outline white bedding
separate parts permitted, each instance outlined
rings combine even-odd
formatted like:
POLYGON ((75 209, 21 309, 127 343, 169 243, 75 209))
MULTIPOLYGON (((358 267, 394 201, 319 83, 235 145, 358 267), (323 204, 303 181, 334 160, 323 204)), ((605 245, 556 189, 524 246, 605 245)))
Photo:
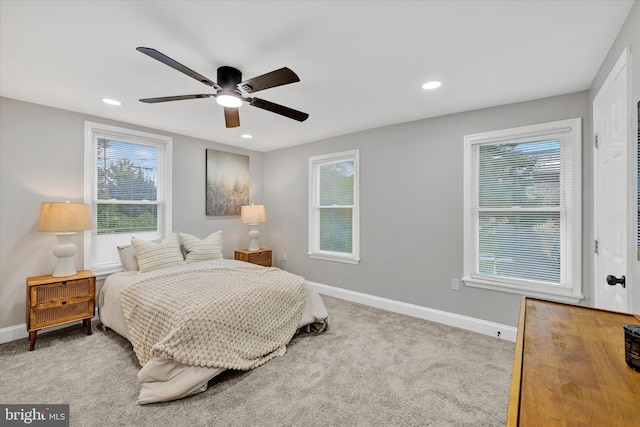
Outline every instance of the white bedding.
MULTIPOLYGON (((171 359, 152 357, 142 368, 138 374, 138 379, 141 385, 141 389, 137 402, 141 404, 166 401, 184 397, 206 390, 208 381, 225 370, 224 368, 217 368, 195 367, 179 363, 171 359)), ((127 325, 121 305, 121 292, 130 286, 142 280, 169 273, 207 268, 225 268, 248 265, 240 261, 224 259, 218 259, 196 263, 171 267, 164 269, 143 273, 135 271, 115 273, 107 278, 100 292, 99 301, 99 313, 101 323, 126 338, 130 339, 127 325)), ((328 315, 326 309, 319 295, 307 286, 305 302, 301 317, 298 326, 315 325, 318 330, 324 328, 328 315)))

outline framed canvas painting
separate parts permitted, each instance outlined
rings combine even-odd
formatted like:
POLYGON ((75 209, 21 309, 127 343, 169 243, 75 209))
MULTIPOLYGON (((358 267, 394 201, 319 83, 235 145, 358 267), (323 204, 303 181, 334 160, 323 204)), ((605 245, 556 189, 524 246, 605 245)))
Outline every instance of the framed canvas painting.
POLYGON ((206 154, 206 215, 213 216, 221 216, 240 215, 241 205, 249 205, 249 156, 207 149, 206 154))

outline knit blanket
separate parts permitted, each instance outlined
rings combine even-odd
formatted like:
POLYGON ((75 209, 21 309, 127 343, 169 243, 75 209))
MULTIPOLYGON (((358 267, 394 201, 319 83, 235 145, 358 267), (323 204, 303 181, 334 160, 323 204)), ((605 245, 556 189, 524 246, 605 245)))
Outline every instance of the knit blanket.
POLYGON ((201 367, 249 370, 261 365, 275 357, 284 355, 288 343, 296 332, 305 301, 306 286, 303 278, 279 269, 248 265, 236 268, 218 268, 170 273, 142 280, 123 291, 121 297, 123 311, 133 348, 142 367, 153 357, 168 358, 183 364, 201 367))

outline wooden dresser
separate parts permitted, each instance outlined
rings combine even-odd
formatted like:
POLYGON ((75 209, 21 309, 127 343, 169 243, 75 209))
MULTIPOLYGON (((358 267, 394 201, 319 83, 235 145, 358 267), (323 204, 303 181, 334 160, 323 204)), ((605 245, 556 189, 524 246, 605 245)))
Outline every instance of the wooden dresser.
POLYGON ((26 323, 30 339, 30 352, 34 349, 38 330, 49 327, 75 321, 82 320, 88 335, 91 335, 91 319, 94 315, 96 288, 96 277, 90 270, 83 270, 72 276, 62 277, 54 277, 50 275, 29 277, 26 282, 26 323))
POLYGON ((640 373, 631 369, 625 362, 625 339, 623 324, 640 324, 640 316, 529 298, 523 298, 520 314, 514 360, 507 422, 507 426, 640 426, 640 373))

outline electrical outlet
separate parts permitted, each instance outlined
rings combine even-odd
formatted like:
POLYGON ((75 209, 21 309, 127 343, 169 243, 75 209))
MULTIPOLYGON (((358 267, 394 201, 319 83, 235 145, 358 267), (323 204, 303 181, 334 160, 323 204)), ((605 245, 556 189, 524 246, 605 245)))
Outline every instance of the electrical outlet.
POLYGON ((460 282, 459 279, 453 278, 451 281, 451 286, 452 290, 454 290, 458 291, 459 289, 460 282))

